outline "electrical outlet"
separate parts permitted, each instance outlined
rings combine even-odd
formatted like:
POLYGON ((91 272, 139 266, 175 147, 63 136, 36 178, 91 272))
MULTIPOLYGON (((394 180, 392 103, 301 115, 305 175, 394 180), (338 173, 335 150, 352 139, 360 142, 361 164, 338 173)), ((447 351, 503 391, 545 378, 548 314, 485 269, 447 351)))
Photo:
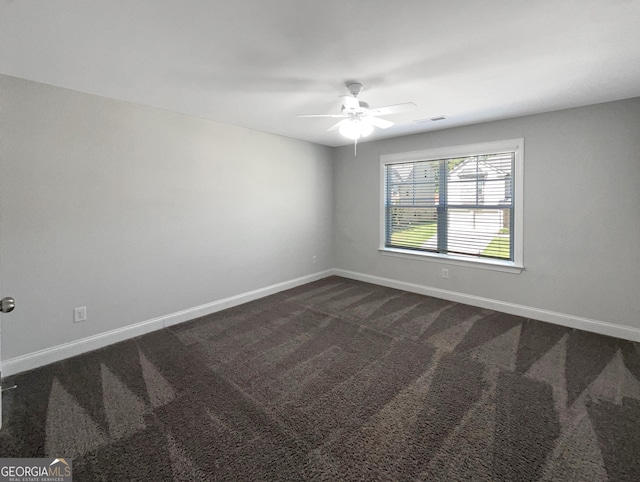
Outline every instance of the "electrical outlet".
POLYGON ((447 279, 449 278, 449 270, 447 269, 442 269, 442 278, 447 279))
POLYGON ((74 315, 73 319, 74 323, 82 322, 87 320, 87 311, 86 307, 79 307, 74 309, 74 315))
POLYGON ((317 258, 314 254, 314 256, 312 256, 312 264, 316 264, 317 260, 317 258))

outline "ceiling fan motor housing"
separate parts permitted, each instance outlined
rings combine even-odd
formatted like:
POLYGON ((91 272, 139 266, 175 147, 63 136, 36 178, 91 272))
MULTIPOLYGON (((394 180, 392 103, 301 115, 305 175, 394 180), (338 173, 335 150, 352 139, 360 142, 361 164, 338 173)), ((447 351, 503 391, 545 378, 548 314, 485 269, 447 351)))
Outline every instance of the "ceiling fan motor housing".
POLYGON ((366 113, 369 108, 369 104, 363 101, 359 101, 359 107, 346 107, 344 104, 341 109, 344 115, 355 116, 361 115, 366 113))

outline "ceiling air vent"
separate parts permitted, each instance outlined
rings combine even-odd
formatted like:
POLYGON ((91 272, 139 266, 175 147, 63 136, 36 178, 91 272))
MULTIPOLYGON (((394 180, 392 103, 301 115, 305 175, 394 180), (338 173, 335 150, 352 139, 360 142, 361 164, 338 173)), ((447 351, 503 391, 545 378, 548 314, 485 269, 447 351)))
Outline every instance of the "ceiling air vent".
POLYGON ((415 120, 412 122, 415 123, 432 122, 441 121, 447 119, 447 117, 443 115, 439 115, 441 116, 438 116, 430 118, 426 118, 415 120))

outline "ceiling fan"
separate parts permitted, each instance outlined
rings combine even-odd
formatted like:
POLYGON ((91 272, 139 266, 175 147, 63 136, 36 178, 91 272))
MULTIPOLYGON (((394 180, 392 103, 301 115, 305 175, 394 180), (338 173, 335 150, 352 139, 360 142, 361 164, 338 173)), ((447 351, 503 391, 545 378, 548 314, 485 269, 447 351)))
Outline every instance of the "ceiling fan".
POLYGON ((368 103, 358 100, 358 96, 363 88, 361 83, 354 82, 346 84, 351 94, 339 96, 343 103, 340 114, 322 114, 300 115, 296 117, 318 117, 343 118, 327 130, 332 131, 338 129, 342 135, 357 142, 359 138, 366 137, 372 133, 375 127, 385 129, 395 124, 385 119, 381 119, 377 116, 383 116, 405 112, 411 110, 417 106, 411 102, 392 105, 376 108, 370 108, 368 103))

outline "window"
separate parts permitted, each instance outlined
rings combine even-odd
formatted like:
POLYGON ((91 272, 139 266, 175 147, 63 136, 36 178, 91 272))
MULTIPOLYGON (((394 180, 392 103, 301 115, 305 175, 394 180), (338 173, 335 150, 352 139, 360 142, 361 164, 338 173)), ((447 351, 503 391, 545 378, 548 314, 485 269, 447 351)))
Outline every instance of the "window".
POLYGON ((508 268, 522 268, 522 205, 523 139, 381 156, 383 198, 381 232, 381 250, 386 252, 439 258, 444 261, 508 268))

